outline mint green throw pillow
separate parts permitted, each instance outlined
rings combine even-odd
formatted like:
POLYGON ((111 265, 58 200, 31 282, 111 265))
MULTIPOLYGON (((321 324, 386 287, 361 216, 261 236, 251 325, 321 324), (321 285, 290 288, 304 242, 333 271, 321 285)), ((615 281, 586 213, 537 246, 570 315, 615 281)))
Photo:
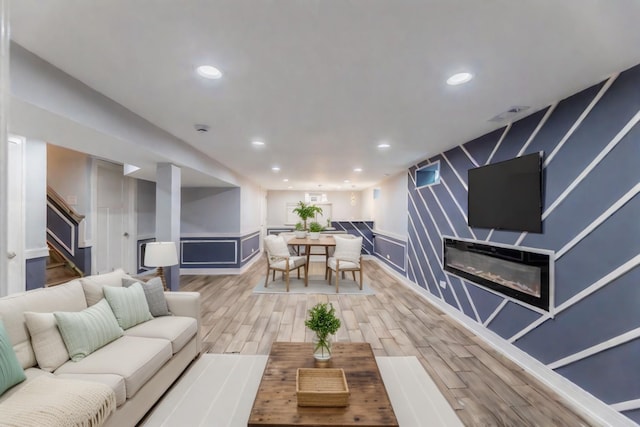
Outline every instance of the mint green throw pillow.
POLYGON ((0 396, 7 390, 26 379, 25 373, 18 360, 4 325, 0 319, 0 396))
POLYGON ((119 325, 109 305, 106 300, 102 299, 99 302, 88 308, 79 312, 54 312, 57 324, 72 361, 76 362, 81 360, 96 350, 100 348, 123 335, 123 331, 119 325))
POLYGON ((106 286, 103 288, 105 296, 120 326, 125 330, 140 323, 153 319, 150 313, 149 308, 142 285, 138 282, 128 287, 112 287, 106 286))

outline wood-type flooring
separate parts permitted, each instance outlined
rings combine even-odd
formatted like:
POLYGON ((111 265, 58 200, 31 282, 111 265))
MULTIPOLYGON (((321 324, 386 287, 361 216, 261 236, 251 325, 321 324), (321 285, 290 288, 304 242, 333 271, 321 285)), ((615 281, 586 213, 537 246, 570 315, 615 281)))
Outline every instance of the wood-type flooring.
MULTIPOLYGON (((364 270, 367 282, 377 294, 371 296, 349 295, 300 295, 252 294, 252 288, 265 277, 266 261, 264 257, 241 275, 203 276, 181 276, 181 290, 201 292, 202 296, 202 333, 205 352, 268 355, 272 341, 311 342, 313 333, 303 325, 308 309, 319 302, 331 302, 343 324, 336 336, 339 342, 370 342, 376 356, 416 356, 461 420, 467 426, 584 426, 597 425, 568 408, 561 397, 527 373, 513 362, 496 351, 386 271, 375 261, 365 261, 364 270)), ((310 274, 323 275, 324 263, 311 263, 310 274)))

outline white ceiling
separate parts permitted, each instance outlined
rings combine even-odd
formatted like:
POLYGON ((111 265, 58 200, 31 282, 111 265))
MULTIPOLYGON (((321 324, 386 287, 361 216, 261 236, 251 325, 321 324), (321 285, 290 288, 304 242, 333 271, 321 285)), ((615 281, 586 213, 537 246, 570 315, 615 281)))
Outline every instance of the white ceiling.
POLYGON ((223 0, 13 0, 11 7, 11 34, 17 43, 129 109, 268 189, 334 189, 366 188, 416 162, 506 124, 487 120, 515 105, 530 105, 524 116, 640 62, 640 1, 626 0, 223 0), (207 81, 194 74, 196 65, 213 64, 225 73, 221 80, 207 81), (444 82, 450 74, 466 69, 476 75, 468 85, 449 87, 444 82), (204 135, 193 130, 196 123, 208 124, 212 129, 204 135), (249 142, 257 137, 267 144, 258 151, 249 142), (376 145, 387 141, 392 148, 381 152, 376 145), (270 170, 275 164, 282 168, 278 174, 270 170), (354 167, 363 167, 362 173, 353 172, 354 167))

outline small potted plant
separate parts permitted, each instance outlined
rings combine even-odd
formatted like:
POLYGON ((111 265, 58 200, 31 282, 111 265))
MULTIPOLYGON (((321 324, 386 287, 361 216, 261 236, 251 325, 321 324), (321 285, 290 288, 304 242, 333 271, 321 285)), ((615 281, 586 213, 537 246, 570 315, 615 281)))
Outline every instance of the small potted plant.
POLYGON ((295 226, 294 233, 296 238, 305 238, 306 236, 306 231, 305 231, 302 223, 300 222, 299 222, 295 224, 295 226))
POLYGON ((305 322, 305 326, 316 333, 313 340, 314 344, 314 358, 319 361, 326 361, 330 359, 331 355, 331 343, 330 336, 335 334, 341 326, 341 321, 335 315, 335 309, 331 303, 319 303, 310 309, 308 318, 305 322))
POLYGON ((309 238, 313 240, 318 240, 320 237, 320 232, 324 229, 320 223, 314 221, 309 224, 309 238))
POLYGON ((292 211, 297 214, 304 223, 304 229, 307 229, 307 220, 316 216, 316 214, 322 214, 322 208, 314 205, 308 204, 302 201, 300 201, 295 209, 292 211))

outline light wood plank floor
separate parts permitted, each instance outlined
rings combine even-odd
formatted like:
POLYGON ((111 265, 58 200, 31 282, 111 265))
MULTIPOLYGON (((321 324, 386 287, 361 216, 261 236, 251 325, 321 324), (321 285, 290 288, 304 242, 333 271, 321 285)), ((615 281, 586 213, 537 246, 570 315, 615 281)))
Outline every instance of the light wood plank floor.
MULTIPOLYGON (((376 294, 372 296, 348 295, 279 295, 271 294, 253 295, 252 288, 264 278, 267 261, 263 258, 243 274, 234 276, 181 276, 181 290, 201 292, 203 324, 204 350, 213 353, 268 354, 273 341, 311 341, 312 333, 303 326, 307 310, 318 302, 332 302, 343 324, 337 335, 338 341, 369 342, 377 356, 416 356, 466 426, 583 426, 594 425, 567 408, 560 397, 509 360, 498 353, 385 271, 374 261, 365 261, 365 279, 376 294)), ((323 274, 324 264, 311 263, 311 274, 323 274)))

